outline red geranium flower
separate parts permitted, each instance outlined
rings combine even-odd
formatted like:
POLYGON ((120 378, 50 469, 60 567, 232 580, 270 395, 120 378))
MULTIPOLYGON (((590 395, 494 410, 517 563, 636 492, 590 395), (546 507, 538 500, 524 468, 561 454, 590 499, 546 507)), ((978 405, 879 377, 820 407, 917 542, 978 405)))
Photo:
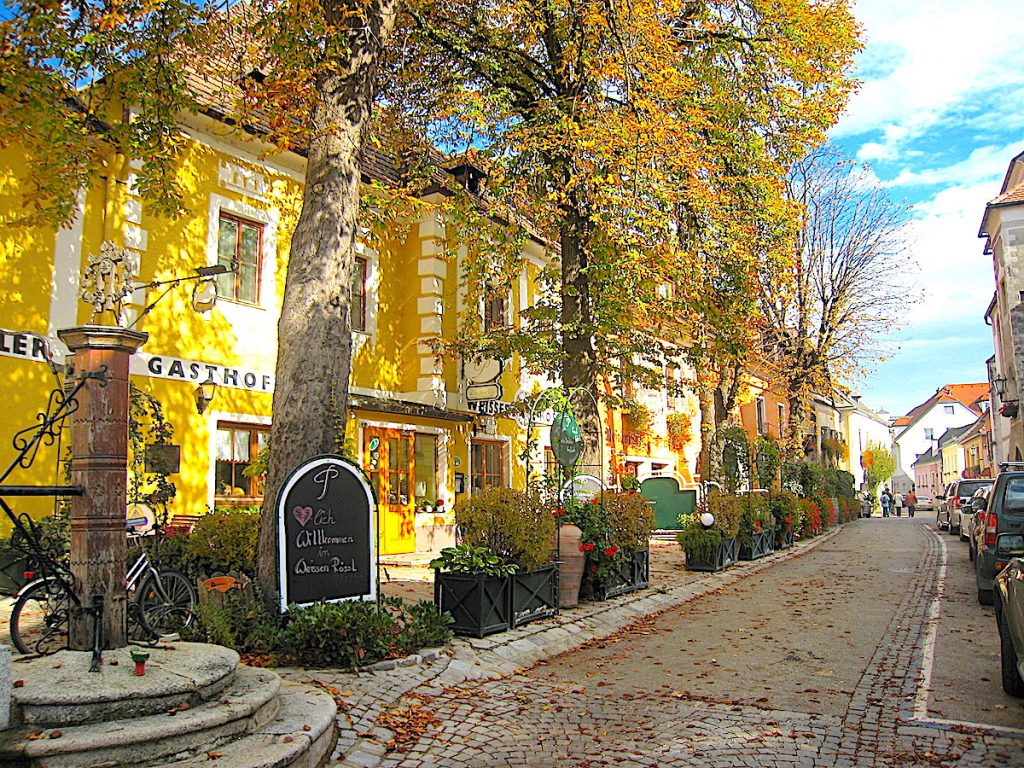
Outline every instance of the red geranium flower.
POLYGON ((618 547, 613 545, 604 550, 604 554, 609 557, 613 557, 618 551, 618 547))

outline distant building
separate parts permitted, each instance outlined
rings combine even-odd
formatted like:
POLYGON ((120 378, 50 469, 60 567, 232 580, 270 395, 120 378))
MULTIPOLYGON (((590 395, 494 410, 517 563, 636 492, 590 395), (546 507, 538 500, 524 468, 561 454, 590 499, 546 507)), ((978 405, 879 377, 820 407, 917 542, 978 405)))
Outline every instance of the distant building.
POLYGON ((943 487, 963 476, 966 468, 964 457, 963 447, 960 441, 960 437, 969 430, 972 425, 968 424, 960 427, 954 427, 949 429, 939 437, 938 443, 941 465, 941 472, 943 487))
POLYGON ((847 456, 839 466, 855 476, 855 488, 862 489, 864 482, 864 469, 861 463, 861 458, 869 442, 879 443, 891 450, 891 437, 887 416, 875 411, 863 403, 859 395, 837 396, 836 407, 840 414, 841 422, 840 429, 847 447, 847 456))
POLYGON ((935 394, 905 415, 894 420, 892 426, 894 438, 893 443, 897 467, 891 487, 905 493, 914 483, 914 465, 918 458, 930 450, 938 455, 940 448, 938 441, 948 430, 973 424, 989 407, 989 383, 967 383, 963 384, 948 384, 936 390, 935 394))
POLYGON ((931 447, 929 449, 916 460, 913 465, 915 486, 918 493, 924 493, 933 497, 943 492, 941 458, 931 447))

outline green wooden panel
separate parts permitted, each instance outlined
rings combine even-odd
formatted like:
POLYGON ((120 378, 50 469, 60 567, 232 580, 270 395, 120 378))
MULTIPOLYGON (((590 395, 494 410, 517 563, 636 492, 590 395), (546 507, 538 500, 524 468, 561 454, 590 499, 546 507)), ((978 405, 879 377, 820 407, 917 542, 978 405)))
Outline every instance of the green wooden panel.
POLYGON ((696 490, 682 490, 674 477, 657 477, 644 480, 641 485, 641 494, 653 502, 657 529, 673 530, 678 528, 677 519, 681 514, 693 512, 696 508, 696 490))

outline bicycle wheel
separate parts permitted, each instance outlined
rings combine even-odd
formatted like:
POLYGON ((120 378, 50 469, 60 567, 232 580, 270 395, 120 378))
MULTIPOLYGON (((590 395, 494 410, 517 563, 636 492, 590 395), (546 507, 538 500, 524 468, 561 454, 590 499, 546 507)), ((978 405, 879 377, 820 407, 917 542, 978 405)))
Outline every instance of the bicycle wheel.
POLYGON ((162 569, 157 572, 151 571, 144 579, 138 590, 137 602, 141 610, 142 617, 148 627, 158 634, 163 635, 173 634, 191 625, 194 620, 197 601, 197 593, 190 580, 184 573, 171 569, 162 569))
POLYGON ((30 586, 20 594, 13 607, 9 625, 12 642, 21 653, 49 654, 68 647, 70 598, 62 586, 53 580, 44 580, 30 586))

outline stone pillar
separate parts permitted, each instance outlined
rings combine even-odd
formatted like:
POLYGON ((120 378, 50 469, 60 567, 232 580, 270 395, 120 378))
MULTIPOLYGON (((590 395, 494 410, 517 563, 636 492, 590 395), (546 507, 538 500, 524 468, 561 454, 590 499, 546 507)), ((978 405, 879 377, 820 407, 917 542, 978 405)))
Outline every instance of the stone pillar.
POLYGON ((84 487, 84 495, 71 498, 71 570, 82 607, 73 610, 70 620, 70 649, 75 650, 92 650, 93 619, 84 609, 91 607, 95 594, 105 598, 102 619, 104 647, 110 649, 127 646, 125 572, 129 383, 129 357, 147 341, 147 333, 114 327, 83 326, 59 331, 58 335, 73 354, 74 378, 91 373, 104 373, 104 379, 90 379, 77 395, 78 408, 72 417, 71 433, 72 443, 71 484, 84 487))

